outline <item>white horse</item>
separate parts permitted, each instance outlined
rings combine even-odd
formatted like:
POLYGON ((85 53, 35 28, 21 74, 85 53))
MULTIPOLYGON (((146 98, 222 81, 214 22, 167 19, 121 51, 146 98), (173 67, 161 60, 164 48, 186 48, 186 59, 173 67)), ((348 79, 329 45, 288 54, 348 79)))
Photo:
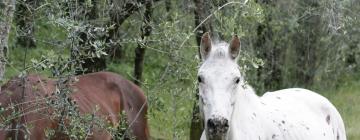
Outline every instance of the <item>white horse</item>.
POLYGON ((261 97, 257 96, 252 88, 246 83, 237 63, 237 58, 240 51, 240 39, 235 35, 230 43, 213 43, 207 32, 202 36, 200 51, 203 62, 198 71, 198 75, 200 102, 200 109, 204 118, 205 125, 205 129, 200 140, 228 139, 226 140, 346 140, 346 135, 343 121, 339 113, 333 105, 324 97, 314 92, 305 89, 295 88, 281 90, 273 92, 268 92, 261 97))

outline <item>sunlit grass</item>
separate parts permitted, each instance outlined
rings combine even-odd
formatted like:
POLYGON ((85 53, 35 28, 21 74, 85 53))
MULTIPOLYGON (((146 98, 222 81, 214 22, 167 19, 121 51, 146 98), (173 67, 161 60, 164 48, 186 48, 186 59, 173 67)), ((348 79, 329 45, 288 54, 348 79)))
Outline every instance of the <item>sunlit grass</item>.
POLYGON ((328 98, 336 107, 342 116, 343 119, 345 123, 346 131, 348 140, 359 140, 360 138, 360 117, 359 119, 360 113, 360 81, 353 81, 346 84, 345 84, 338 89, 333 91, 331 90, 326 92, 322 92, 324 96, 328 98))

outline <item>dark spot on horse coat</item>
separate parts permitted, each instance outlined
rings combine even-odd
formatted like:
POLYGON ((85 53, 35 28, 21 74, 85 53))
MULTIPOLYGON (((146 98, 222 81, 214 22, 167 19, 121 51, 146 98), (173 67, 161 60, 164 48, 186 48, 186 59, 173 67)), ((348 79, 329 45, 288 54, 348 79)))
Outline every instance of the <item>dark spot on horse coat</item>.
POLYGON ((273 140, 276 136, 274 133, 272 136, 272 138, 273 140))
POLYGON ((282 123, 285 124, 285 122, 286 121, 282 120, 282 123))
POLYGON ((327 115, 326 120, 326 121, 330 126, 330 115, 327 115))
POLYGON ((337 140, 339 140, 340 139, 339 132, 337 130, 337 138, 336 136, 337 140))
POLYGON ((308 130, 311 129, 309 127, 304 124, 300 124, 308 130))
POLYGON ((253 113, 254 117, 256 117, 256 113, 253 113))
POLYGON ((278 96, 275 98, 280 99, 282 99, 278 96))

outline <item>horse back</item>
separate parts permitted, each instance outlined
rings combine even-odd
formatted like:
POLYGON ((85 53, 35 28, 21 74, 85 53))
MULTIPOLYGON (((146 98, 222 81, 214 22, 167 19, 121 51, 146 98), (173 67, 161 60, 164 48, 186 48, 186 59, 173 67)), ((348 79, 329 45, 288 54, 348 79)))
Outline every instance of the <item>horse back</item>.
POLYGON ((106 116, 109 121, 116 123, 119 121, 119 112, 125 111, 128 123, 132 132, 136 138, 143 139, 149 139, 149 134, 147 124, 147 120, 146 116, 147 110, 147 105, 146 98, 142 90, 137 86, 128 80, 123 78, 116 74, 108 72, 99 72, 97 73, 89 74, 85 76, 79 77, 79 81, 75 83, 74 87, 74 91, 73 98, 79 104, 81 112, 88 112, 96 108, 96 106, 100 108, 99 112, 101 116, 106 116), (87 102, 93 102, 90 108, 87 102))
POLYGON ((266 93, 261 97, 261 101, 266 108, 264 112, 274 120, 269 121, 275 125, 277 130, 286 130, 288 133, 283 133, 286 140, 287 139, 307 139, 321 139, 346 140, 346 137, 344 124, 340 114, 334 106, 329 100, 322 96, 316 93, 309 90, 297 88, 293 88, 291 89, 287 89, 271 92, 266 93))

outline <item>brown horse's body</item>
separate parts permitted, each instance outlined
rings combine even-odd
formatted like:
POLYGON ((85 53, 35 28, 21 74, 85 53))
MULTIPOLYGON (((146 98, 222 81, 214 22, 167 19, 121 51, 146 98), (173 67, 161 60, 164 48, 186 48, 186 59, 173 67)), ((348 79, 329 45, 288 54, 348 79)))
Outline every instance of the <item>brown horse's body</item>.
MULTIPOLYGON (((137 139, 145 140, 149 138, 146 115, 147 108, 146 99, 142 91, 135 85, 131 82, 115 74, 107 72, 98 72, 77 77, 80 80, 71 85, 73 91, 71 97, 76 103, 81 114, 94 113, 98 116, 107 120, 112 124, 117 125, 120 119, 119 115, 121 111, 125 111, 129 123, 132 123, 130 130, 132 134, 137 139), (96 107, 98 109, 95 113, 96 107)), ((45 135, 45 130, 50 128, 55 130, 59 128, 59 118, 54 119, 50 118, 49 114, 43 112, 51 112, 51 109, 45 103, 44 97, 51 97, 56 85, 54 80, 46 79, 36 75, 30 75, 25 80, 25 88, 23 88, 23 80, 16 78, 2 86, 0 96, 0 106, 4 108, 8 107, 11 104, 17 104, 14 109, 17 110, 21 110, 24 114, 17 118, 13 119, 10 128, 9 126, 6 132, 4 129, 0 129, 0 140, 8 138, 13 138, 23 139, 24 135, 23 131, 15 131, 10 129, 16 129, 17 124, 24 124, 28 126, 29 136, 31 140, 36 140, 47 139, 45 135)), ((89 136, 89 139, 99 139, 103 140, 112 138, 109 133, 104 130, 94 128, 93 135, 89 136)), ((0 124, 4 121, 2 117, 7 116, 11 113, 11 110, 0 114, 0 124)), ((54 137, 56 139, 64 139, 68 136, 61 135, 61 134, 54 137)))

